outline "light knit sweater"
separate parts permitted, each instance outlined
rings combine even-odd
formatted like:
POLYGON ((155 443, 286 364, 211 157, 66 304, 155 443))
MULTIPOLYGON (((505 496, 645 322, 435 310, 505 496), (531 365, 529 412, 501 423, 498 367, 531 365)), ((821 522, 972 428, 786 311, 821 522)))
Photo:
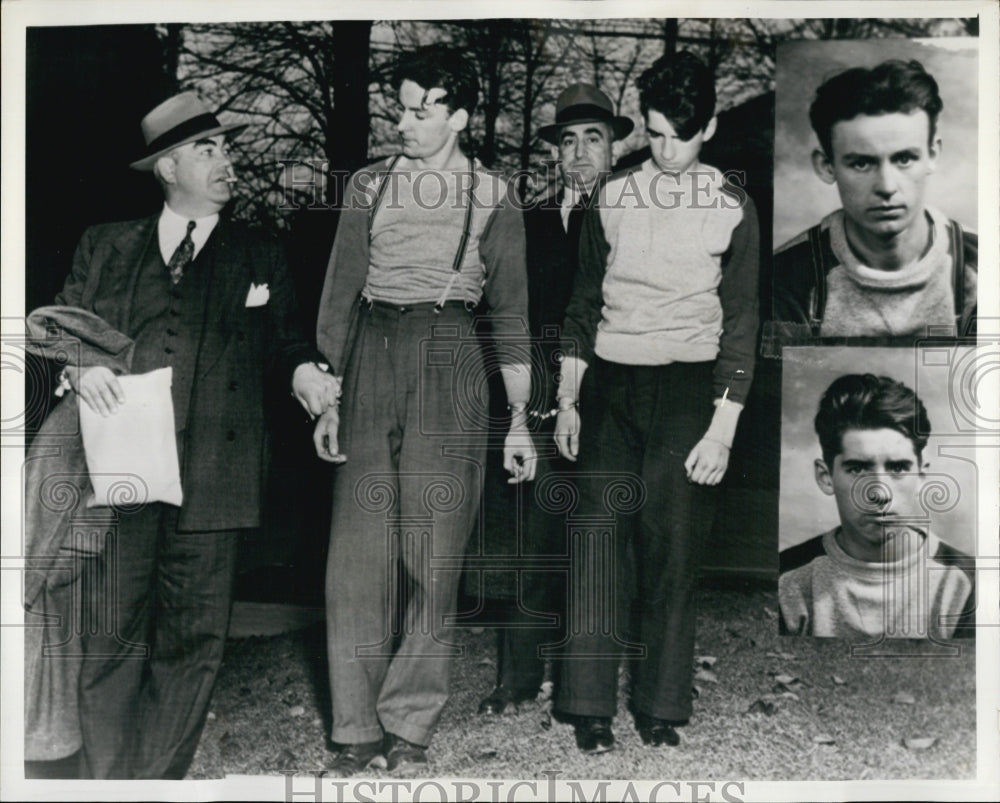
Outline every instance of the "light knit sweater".
POLYGON ((953 327, 955 314, 952 284, 952 269, 947 228, 948 219, 936 210, 926 209, 930 221, 931 245, 921 258, 897 270, 890 271, 872 268, 860 262, 848 243, 842 210, 833 213, 830 219, 831 248, 840 262, 827 276, 828 295, 825 315, 821 330, 821 336, 859 336, 875 334, 901 335, 923 330, 927 327, 953 327))
POLYGON ((604 304, 594 347, 596 355, 608 361, 637 365, 660 365, 675 361, 711 361, 717 356, 723 327, 723 311, 718 290, 722 276, 721 258, 730 246, 732 234, 743 219, 743 210, 734 195, 723 192, 724 180, 719 170, 704 164, 678 177, 660 171, 647 159, 640 170, 608 183, 603 189, 599 205, 604 234, 610 249, 602 289, 604 304))
POLYGON ((851 557, 837 543, 838 526, 797 549, 814 547, 818 555, 808 562, 782 573, 779 579, 779 602, 785 629, 794 634, 828 637, 851 637, 948 638, 952 636, 972 591, 972 583, 964 571, 942 561, 941 553, 948 548, 933 534, 913 540, 917 547, 897 561, 868 563, 851 557))

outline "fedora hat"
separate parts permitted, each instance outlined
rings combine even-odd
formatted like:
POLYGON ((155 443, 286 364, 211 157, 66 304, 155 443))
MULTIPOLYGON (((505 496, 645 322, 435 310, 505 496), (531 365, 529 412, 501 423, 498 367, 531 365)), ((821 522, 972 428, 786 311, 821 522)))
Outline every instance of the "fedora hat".
POLYGON ((146 156, 130 164, 131 169, 150 171, 160 157, 178 146, 204 138, 228 132, 238 132, 246 128, 247 124, 231 124, 223 125, 194 92, 185 92, 166 99, 151 111, 141 120, 141 128, 146 144, 146 156))
POLYGON ((591 84, 577 83, 567 87, 561 92, 556 101, 556 124, 543 126, 537 134, 544 140, 557 146, 563 126, 589 122, 605 122, 611 126, 616 141, 622 139, 630 134, 634 127, 634 123, 629 117, 615 116, 612 104, 607 95, 591 84))

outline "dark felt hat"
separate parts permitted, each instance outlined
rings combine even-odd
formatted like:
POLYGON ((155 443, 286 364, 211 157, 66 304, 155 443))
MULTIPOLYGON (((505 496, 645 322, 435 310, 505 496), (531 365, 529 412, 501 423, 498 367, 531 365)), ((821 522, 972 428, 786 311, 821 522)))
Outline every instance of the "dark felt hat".
POLYGON ((152 169, 158 158, 180 145, 223 133, 238 132, 246 128, 246 124, 221 124, 194 92, 183 92, 162 102, 146 115, 141 122, 141 128, 147 147, 146 156, 130 164, 133 169, 147 171, 152 169))
POLYGON ((634 127, 633 121, 627 117, 615 115, 611 101, 604 93, 591 84, 577 83, 569 86, 561 92, 556 101, 556 123, 541 128, 538 133, 539 137, 552 144, 557 145, 563 126, 589 122, 604 122, 611 126, 616 141, 622 139, 630 134, 634 127))

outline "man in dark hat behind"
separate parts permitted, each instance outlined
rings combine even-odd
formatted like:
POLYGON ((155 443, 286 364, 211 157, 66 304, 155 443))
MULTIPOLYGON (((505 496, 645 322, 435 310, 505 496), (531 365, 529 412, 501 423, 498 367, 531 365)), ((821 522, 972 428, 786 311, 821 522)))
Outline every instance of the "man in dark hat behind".
MULTIPOLYGON (((502 541, 504 555, 523 552, 524 557, 545 561, 545 555, 563 565, 568 552, 564 513, 545 501, 554 485, 573 465, 554 453, 553 443, 560 330, 576 272, 579 239, 584 212, 598 183, 607 177, 611 167, 613 142, 627 137, 633 129, 633 120, 615 115, 610 98, 591 84, 577 83, 566 87, 556 100, 556 123, 542 127, 537 135, 557 149, 558 184, 555 190, 524 212, 528 279, 529 323, 535 350, 532 384, 537 407, 530 412, 541 421, 535 430, 539 453, 535 487, 526 491, 522 516, 496 465, 488 464, 486 501, 486 541, 483 552, 497 554, 494 542, 502 541)), ((544 675, 545 653, 556 649, 565 630, 565 571, 541 565, 535 570, 521 570, 508 610, 508 623, 499 630, 497 687, 479 705, 479 714, 503 714, 524 701, 535 699, 544 675)), ((490 392, 506 404, 502 384, 494 381, 490 392)), ((553 665, 553 678, 558 679, 558 660, 553 665)), ((470 575, 470 587, 480 578, 470 575)), ((499 596, 493 588, 481 592, 499 596)))
MULTIPOLYGON (((100 556, 84 569, 85 608, 94 619, 83 639, 85 656, 80 673, 81 774, 95 778, 183 778, 197 747, 227 634, 239 531, 259 526, 264 455, 264 383, 285 382, 309 414, 318 415, 336 398, 337 382, 318 365, 322 357, 303 340, 284 256, 278 243, 221 215, 236 182, 226 139, 246 126, 221 123, 192 92, 166 99, 141 121, 148 152, 131 167, 153 172, 165 192, 163 211, 145 219, 94 226, 85 232, 75 254, 71 272, 55 303, 89 310, 134 341, 131 374, 172 367, 171 391, 183 498, 181 506, 154 501, 120 513, 100 556)), ((117 377, 108 367, 68 365, 63 377, 81 401, 108 418, 130 403, 117 377)))

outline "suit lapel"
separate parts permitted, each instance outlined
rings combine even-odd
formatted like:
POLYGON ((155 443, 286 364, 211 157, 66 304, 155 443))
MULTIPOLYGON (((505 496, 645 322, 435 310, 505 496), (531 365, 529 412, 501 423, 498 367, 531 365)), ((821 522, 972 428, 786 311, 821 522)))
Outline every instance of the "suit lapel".
POLYGON ((217 362, 238 324, 237 318, 243 307, 250 283, 250 278, 243 255, 243 243, 235 238, 230 224, 225 217, 221 217, 210 238, 211 252, 204 255, 208 258, 202 267, 210 272, 203 316, 203 334, 198 360, 198 377, 204 376, 217 362))
POLYGON ((99 270, 94 272, 81 300, 81 306, 88 309, 95 306, 98 298, 114 299, 100 312, 109 324, 120 331, 128 333, 136 284, 147 248, 155 238, 158 214, 131 223, 124 224, 111 240, 111 253, 108 259, 98 262, 99 270))

